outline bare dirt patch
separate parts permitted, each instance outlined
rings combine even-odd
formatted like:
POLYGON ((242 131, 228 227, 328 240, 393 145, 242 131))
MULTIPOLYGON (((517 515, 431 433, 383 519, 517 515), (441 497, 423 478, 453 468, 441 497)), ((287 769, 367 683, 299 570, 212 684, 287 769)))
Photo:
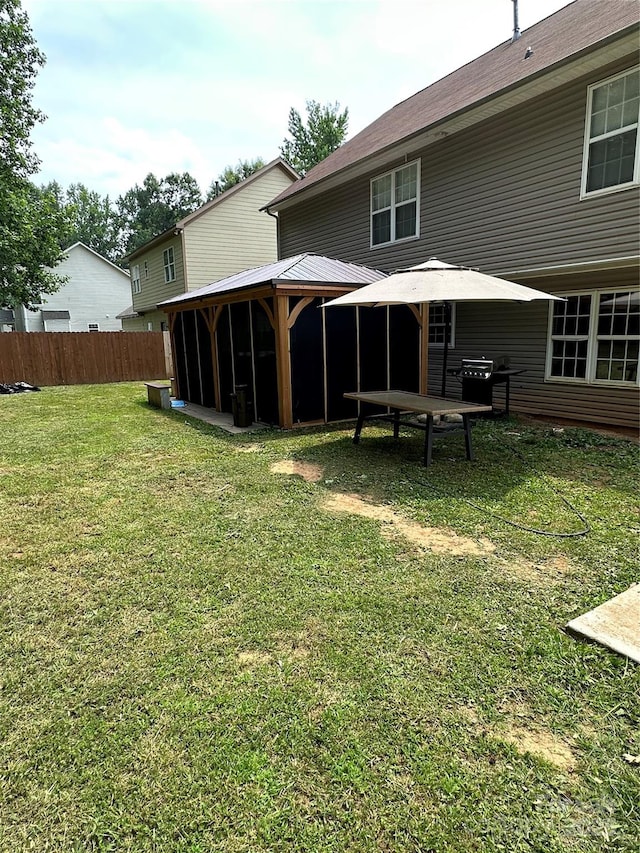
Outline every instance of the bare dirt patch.
POLYGON ((311 463, 302 462, 294 460, 284 460, 273 464, 270 469, 271 473, 290 475, 297 475, 303 478, 307 482, 316 483, 322 480, 323 474, 323 470, 321 466, 311 463))
POLYGON ((512 744, 520 753, 529 753, 541 757, 565 772, 571 772, 575 769, 576 761, 574 754, 568 745, 558 737, 548 732, 537 730, 531 730, 520 727, 515 727, 499 735, 505 741, 512 744))
POLYGON ((239 664, 246 667, 263 666, 271 662, 272 656, 267 653, 256 651, 247 651, 238 653, 237 658, 239 664))
POLYGON ((322 508, 330 512, 342 512, 357 515, 381 522, 383 535, 390 538, 400 535, 418 547, 437 553, 465 556, 478 556, 492 553, 496 548, 489 540, 482 538, 475 540, 457 534, 453 531, 446 528, 425 527, 414 521, 405 518, 399 513, 387 506, 371 503, 354 494, 336 494, 331 496, 323 503, 322 508))
POLYGON ((558 580, 575 569, 575 565, 567 558, 561 555, 557 555, 537 562, 528 561, 518 556, 502 561, 505 572, 521 579, 539 584, 551 583, 558 580))

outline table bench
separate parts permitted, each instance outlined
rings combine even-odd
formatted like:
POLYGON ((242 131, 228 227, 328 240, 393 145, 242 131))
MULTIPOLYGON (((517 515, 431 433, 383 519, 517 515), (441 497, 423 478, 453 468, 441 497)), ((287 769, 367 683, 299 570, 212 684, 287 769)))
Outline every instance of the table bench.
POLYGON ((147 390, 148 402, 152 406, 163 409, 167 409, 171 408, 170 394, 171 388, 170 386, 162 383, 152 383, 145 383, 145 385, 147 390))
POLYGON ((422 395, 404 391, 390 390, 388 391, 360 392, 343 393, 345 398, 357 400, 362 404, 373 404, 391 409, 392 415, 366 414, 361 404, 353 440, 356 445, 359 441, 365 419, 374 419, 392 421, 394 438, 398 439, 400 426, 400 414, 414 413, 426 415, 426 424, 405 423, 413 428, 424 429, 425 433, 424 466, 428 466, 432 459, 433 431, 434 416, 457 414, 462 416, 465 438, 467 460, 473 460, 470 414, 491 411, 491 406, 422 395))

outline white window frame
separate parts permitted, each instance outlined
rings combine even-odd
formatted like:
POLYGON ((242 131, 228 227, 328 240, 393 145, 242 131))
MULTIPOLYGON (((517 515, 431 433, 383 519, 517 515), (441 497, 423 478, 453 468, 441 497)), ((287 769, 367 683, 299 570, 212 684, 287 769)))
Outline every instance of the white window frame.
POLYGON ((88 323, 88 331, 91 332, 96 332, 100 331, 100 328, 98 323, 88 323))
MULTIPOLYGON (((456 309, 456 304, 452 302, 450 306, 451 316, 451 322, 449 346, 450 349, 455 348, 456 309)), ((437 307, 437 308, 442 307, 444 310, 444 304, 438 303, 429 304, 429 318, 427 334, 429 334, 431 326, 432 310, 437 307)), ((428 341, 428 347, 436 349, 444 349, 444 342, 432 342, 428 341)), ((444 323, 439 323, 438 326, 444 326, 444 323)))
POLYGON ((418 239, 420 235, 420 192, 421 160, 417 159, 400 165, 384 173, 377 175, 370 180, 370 249, 377 249, 397 243, 401 243, 418 239), (406 204, 407 200, 397 205, 395 201, 395 185, 397 173, 412 166, 416 166, 416 225, 415 234, 395 239, 395 208, 406 204), (379 180, 391 175, 391 204, 389 208, 383 208, 373 211, 373 186, 375 181, 379 180), (373 243, 373 220, 374 214, 378 214, 387 209, 391 211, 390 221, 390 240, 379 243, 373 243))
POLYGON ((145 280, 148 280, 149 276, 149 268, 148 263, 145 259, 144 264, 144 276, 145 280))
MULTIPOLYGON (((636 381, 601 379, 596 378, 598 346, 599 339, 598 330, 598 320, 601 297, 622 292, 638 293, 637 288, 630 285, 621 284, 620 286, 567 292, 556 294, 564 297, 587 296, 591 297, 589 328, 586 335, 567 336, 553 336, 554 302, 549 303, 549 309, 545 374, 545 381, 557 383, 629 388, 640 386, 640 370, 637 370, 636 381), (553 347, 553 341, 557 339, 572 340, 580 340, 586 337, 587 341, 586 372, 585 378, 556 376, 551 374, 553 347)), ((630 335, 619 336, 607 335, 603 339, 628 341, 640 340, 640 336, 630 335)))
POLYGON ((634 74, 640 73, 640 66, 636 66, 588 87, 583 152, 581 189, 580 196, 581 200, 621 191, 636 186, 640 183, 640 122, 626 126, 594 138, 590 138, 591 128, 593 97, 596 90, 613 82, 618 79, 634 74), (623 184, 618 184, 594 190, 587 190, 589 156, 591 144, 620 134, 633 129, 635 127, 637 132, 636 141, 634 171, 632 180, 623 184))
POLYGON ((163 251, 163 256, 164 276, 165 284, 176 280, 175 261, 175 256, 174 247, 171 246, 163 251))
POLYGON ((139 265, 134 265, 131 269, 131 284, 132 292, 134 295, 141 293, 140 269, 139 265))

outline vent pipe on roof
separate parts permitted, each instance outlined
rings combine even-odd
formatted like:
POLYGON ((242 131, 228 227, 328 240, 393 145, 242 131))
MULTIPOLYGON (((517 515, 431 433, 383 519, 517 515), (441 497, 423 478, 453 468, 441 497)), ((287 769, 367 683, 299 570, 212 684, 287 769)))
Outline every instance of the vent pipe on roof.
POLYGON ((514 25, 513 34, 511 39, 512 43, 516 41, 521 38, 521 33, 519 28, 518 15, 518 0, 512 0, 514 9, 514 25))

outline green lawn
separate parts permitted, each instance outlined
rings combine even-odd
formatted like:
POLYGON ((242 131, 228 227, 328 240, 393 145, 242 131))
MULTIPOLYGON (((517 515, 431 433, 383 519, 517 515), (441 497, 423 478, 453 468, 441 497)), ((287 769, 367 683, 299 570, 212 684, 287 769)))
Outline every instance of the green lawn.
POLYGON ((467 463, 460 432, 438 439, 430 469, 421 467, 422 434, 411 432, 395 445, 386 428, 367 427, 358 448, 351 443, 352 426, 231 436, 173 412, 149 409, 141 384, 62 388, 0 398, 0 850, 5 851, 356 851, 541 851, 636 851, 640 843, 640 769, 623 756, 640 755, 638 667, 601 647, 576 642, 561 630, 568 620, 628 587, 637 577, 637 446, 590 432, 508 422, 479 423, 473 431, 477 462, 467 463), (585 537, 557 538, 526 532, 494 517, 561 534, 579 531, 583 524, 562 498, 584 515, 592 529, 585 537), (271 469, 293 463, 317 482, 271 469))

